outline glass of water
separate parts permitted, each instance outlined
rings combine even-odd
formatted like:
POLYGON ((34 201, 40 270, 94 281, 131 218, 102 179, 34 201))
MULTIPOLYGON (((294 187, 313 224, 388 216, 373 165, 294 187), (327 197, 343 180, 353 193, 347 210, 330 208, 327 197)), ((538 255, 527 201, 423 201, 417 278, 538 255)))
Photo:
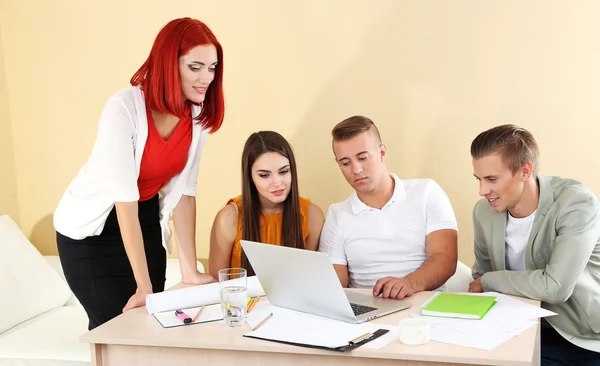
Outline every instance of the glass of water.
POLYGON ((246 318, 247 297, 247 273, 246 269, 240 268, 229 268, 218 271, 218 277, 221 296, 221 305, 223 312, 224 319, 227 325, 233 327, 243 325, 246 318))

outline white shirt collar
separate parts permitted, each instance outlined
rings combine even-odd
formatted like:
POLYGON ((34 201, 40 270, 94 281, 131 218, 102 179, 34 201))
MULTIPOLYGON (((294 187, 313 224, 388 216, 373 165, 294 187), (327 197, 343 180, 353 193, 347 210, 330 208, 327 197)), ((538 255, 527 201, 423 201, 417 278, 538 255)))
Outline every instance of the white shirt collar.
MULTIPOLYGON (((393 178, 395 183, 393 192, 392 196, 388 202, 383 206, 381 210, 385 209, 396 201, 401 202, 406 199, 406 193, 404 183, 393 173, 388 174, 393 178)), ((361 213, 366 210, 378 210, 375 208, 371 207, 367 205, 362 201, 361 201, 355 191, 350 198, 353 215, 357 215, 361 213)))

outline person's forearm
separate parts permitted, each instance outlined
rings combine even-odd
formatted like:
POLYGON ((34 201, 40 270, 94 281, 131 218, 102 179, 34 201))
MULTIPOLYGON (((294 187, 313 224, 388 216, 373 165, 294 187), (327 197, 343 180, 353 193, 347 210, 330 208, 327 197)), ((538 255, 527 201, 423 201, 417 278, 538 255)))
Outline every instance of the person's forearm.
POLYGON ((125 250, 133 272, 138 289, 140 289, 148 292, 152 292, 152 285, 149 274, 146 258, 141 228, 138 217, 138 202, 124 202, 115 204, 117 213, 117 217, 125 250))
POLYGON ((182 276, 183 281, 188 277, 193 276, 197 271, 196 260, 196 247, 195 243, 196 225, 196 204, 195 197, 183 195, 174 211, 173 217, 178 246, 178 253, 182 276))
POLYGON ((449 260, 442 255, 431 256, 427 261, 425 261, 421 267, 414 272, 405 277, 410 281, 411 281, 416 292, 431 290, 434 290, 442 285, 454 274, 457 262, 449 260))

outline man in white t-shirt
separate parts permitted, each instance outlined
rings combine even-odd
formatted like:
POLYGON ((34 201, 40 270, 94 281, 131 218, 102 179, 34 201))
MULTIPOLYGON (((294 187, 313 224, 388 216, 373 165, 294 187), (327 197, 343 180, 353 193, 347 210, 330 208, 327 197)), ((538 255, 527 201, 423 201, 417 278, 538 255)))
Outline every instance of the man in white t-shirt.
POLYGON ((337 124, 332 132, 335 159, 348 183, 354 188, 355 192, 345 201, 331 205, 321 234, 319 250, 328 254, 343 286, 352 287, 373 288, 373 295, 400 300, 417 292, 427 290, 444 289, 445 282, 455 273, 457 262, 457 222, 448 197, 438 184, 430 179, 401 180, 395 175, 388 172, 385 162, 386 147, 381 141, 378 129, 370 119, 362 116, 353 116, 337 124))
POLYGON ((474 174, 480 182, 480 194, 483 198, 476 204, 473 213, 475 262, 473 268, 474 281, 470 285, 469 292, 493 291, 540 300, 543 307, 559 314, 544 318, 541 328, 541 365, 600 365, 600 204, 594 194, 581 183, 571 179, 538 175, 538 145, 529 131, 514 125, 501 125, 480 133, 471 144, 474 174))

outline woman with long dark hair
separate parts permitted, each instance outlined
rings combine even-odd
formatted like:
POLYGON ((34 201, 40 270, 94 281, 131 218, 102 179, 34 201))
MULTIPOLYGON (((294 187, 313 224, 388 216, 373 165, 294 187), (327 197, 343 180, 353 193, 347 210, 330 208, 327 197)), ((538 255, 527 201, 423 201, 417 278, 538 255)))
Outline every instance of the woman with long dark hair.
POLYGON ((241 239, 269 244, 312 250, 317 250, 324 217, 322 210, 309 200, 299 195, 296 163, 291 147, 284 137, 274 131, 261 131, 252 134, 245 143, 242 156, 242 195, 231 199, 216 215, 211 232, 209 263, 209 273, 215 277, 222 268, 246 268, 249 275, 255 274, 240 244, 241 239))

